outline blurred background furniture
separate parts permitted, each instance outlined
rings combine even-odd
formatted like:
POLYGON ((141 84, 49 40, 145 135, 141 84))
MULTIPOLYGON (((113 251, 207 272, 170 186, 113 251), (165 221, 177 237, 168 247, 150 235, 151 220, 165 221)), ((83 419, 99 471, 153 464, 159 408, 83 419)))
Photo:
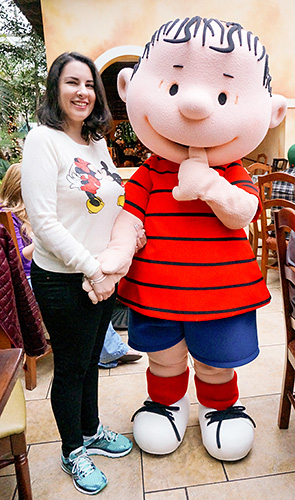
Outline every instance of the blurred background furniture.
POLYGON ((285 158, 274 158, 273 160, 272 167, 272 171, 274 172, 283 171, 287 168, 288 164, 288 160, 285 158))
POLYGON ((22 500, 32 500, 32 494, 27 453, 27 449, 25 433, 26 425, 26 411, 24 394, 19 378, 19 374, 22 368, 23 356, 22 349, 10 349, 0 350, 0 468, 14 464, 16 475, 19 499, 22 500))
MULTIPOLYGON (((26 355, 25 385, 27 390, 32 390, 36 387, 37 383, 37 361, 47 355, 51 354, 52 350, 49 339, 47 339, 47 344, 45 353, 37 356, 30 356, 26 355)), ((12 216, 10 212, 0 212, 0 223, 6 228, 10 235, 14 243, 20 262, 21 260, 20 253, 18 247, 17 240, 14 228, 12 216)), ((5 330, 0 326, 0 349, 4 349, 14 347, 10 340, 5 330)), ((40 318, 41 314, 39 310, 40 318)))
POLYGON ((285 182, 293 185, 293 190, 295 183, 295 177, 284 172, 275 172, 258 177, 258 182, 262 204, 261 223, 262 250, 261 261, 261 269, 264 280, 267 282, 267 271, 270 269, 278 269, 277 262, 270 264, 269 259, 271 256, 271 252, 276 252, 277 249, 274 225, 274 221, 272 220, 271 213, 273 209, 288 208, 295 209, 295 202, 290 201, 282 198, 272 198, 272 191, 274 182, 285 182))
POLYGON ((290 299, 290 282, 295 286, 295 268, 287 264, 286 254, 287 248, 286 231, 295 230, 295 211, 288 208, 284 208, 279 211, 275 212, 275 225, 277 244, 277 249, 282 293, 286 335, 286 347, 285 362, 278 420, 278 424, 279 428, 284 429, 288 428, 290 419, 291 405, 295 408, 294 386, 295 368, 295 319, 292 315, 293 309, 290 299))
MULTIPOLYGON (((258 255, 259 241, 262 240, 261 223, 261 217, 259 217, 257 221, 251 222, 249 226, 249 240, 252 247, 253 252, 256 259, 258 255)), ((254 184, 258 185, 258 176, 267 174, 271 172, 271 166, 265 163, 255 162, 248 167, 247 170, 252 179, 254 184)), ((266 161, 266 155, 258 155, 265 157, 266 161)))

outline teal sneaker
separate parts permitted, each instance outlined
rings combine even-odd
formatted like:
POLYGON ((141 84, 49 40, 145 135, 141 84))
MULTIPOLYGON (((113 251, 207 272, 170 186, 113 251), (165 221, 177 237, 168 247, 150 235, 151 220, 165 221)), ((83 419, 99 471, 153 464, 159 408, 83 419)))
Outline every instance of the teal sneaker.
POLYGON ((96 435, 89 439, 84 439, 84 446, 86 447, 88 455, 102 455, 114 458, 117 457, 122 457, 126 455, 132 450, 133 444, 128 438, 122 435, 109 430, 101 425, 98 429, 96 435))
POLYGON ((94 464, 89 456, 85 447, 82 446, 70 453, 68 459, 61 455, 61 466, 62 470, 72 476, 73 482, 75 487, 79 492, 90 495, 94 495, 100 492, 107 484, 107 478, 94 464))

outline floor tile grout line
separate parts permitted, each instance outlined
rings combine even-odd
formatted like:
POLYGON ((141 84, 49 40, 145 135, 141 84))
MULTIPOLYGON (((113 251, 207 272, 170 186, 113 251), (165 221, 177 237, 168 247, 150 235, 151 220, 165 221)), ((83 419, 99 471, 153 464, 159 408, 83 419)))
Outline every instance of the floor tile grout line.
MULTIPOLYGON (((295 474, 295 470, 293 471, 284 471, 275 473, 265 474, 255 476, 243 477, 231 479, 229 477, 228 481, 229 483, 233 483, 241 481, 248 481, 248 480, 252 481, 257 479, 266 478, 275 477, 292 474, 295 474)), ((223 481, 221 481, 217 483, 213 483, 216 484, 223 483, 223 481)), ((199 486, 203 486, 201 485, 196 485, 199 486)), ((224 465, 226 466, 226 462, 224 465)))
POLYGON ((233 483, 241 481, 252 481, 257 479, 275 477, 295 474, 295 470, 293 471, 287 471, 270 474, 266 474, 255 476, 245 477, 225 480, 221 481, 217 481, 207 482, 200 484, 195 484, 182 486, 171 488, 166 488, 151 490, 144 493, 146 494, 152 494, 164 492, 169 492, 183 490, 187 490, 190 488, 201 488, 205 486, 209 486, 222 484, 233 483))
POLYGON ((145 500, 146 496, 145 490, 144 473, 143 456, 143 452, 140 448, 140 454, 141 468, 142 484, 142 486, 143 500, 145 500))

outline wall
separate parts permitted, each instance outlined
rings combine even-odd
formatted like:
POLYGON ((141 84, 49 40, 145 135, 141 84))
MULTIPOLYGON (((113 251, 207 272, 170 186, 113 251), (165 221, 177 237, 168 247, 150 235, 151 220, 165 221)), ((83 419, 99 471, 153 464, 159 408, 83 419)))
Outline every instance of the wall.
POLYGON ((132 58, 132 54, 139 54, 141 49, 150 38, 152 34, 161 24, 175 18, 197 15, 204 17, 213 17, 229 21, 236 21, 259 37, 266 48, 270 58, 270 70, 272 77, 273 92, 282 94, 288 98, 289 109, 286 121, 276 131, 271 131, 260 148, 268 148, 269 163, 273 157, 285 155, 289 146, 295 142, 295 69, 294 58, 295 36, 294 24, 295 14, 295 0, 181 0, 116 0, 41 0, 48 65, 63 51, 76 50, 89 56, 94 60, 103 60, 99 68, 103 69, 116 60, 124 59, 123 54, 132 58))

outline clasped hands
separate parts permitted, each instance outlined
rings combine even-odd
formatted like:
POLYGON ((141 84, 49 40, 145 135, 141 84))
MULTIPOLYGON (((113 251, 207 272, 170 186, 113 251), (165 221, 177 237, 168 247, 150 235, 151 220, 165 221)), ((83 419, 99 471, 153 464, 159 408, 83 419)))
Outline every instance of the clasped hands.
MULTIPOLYGON (((108 298, 114 293, 116 283, 118 283, 121 278, 126 275, 129 269, 131 262, 122 264, 120 261, 120 249, 108 248, 97 257, 99 264, 99 268, 92 276, 88 277, 84 276, 82 287, 88 294, 91 301, 95 304, 108 298)), ((145 245, 147 241, 144 229, 138 228, 140 229, 135 228, 137 233, 136 238, 136 245, 134 250, 134 254, 141 249, 145 245)))
POLYGON ((114 293, 116 284, 123 275, 118 273, 114 274, 105 274, 103 273, 100 265, 98 270, 90 277, 83 276, 84 278, 82 286, 83 290, 87 292, 89 297, 91 301, 95 304, 108 298, 114 293))

